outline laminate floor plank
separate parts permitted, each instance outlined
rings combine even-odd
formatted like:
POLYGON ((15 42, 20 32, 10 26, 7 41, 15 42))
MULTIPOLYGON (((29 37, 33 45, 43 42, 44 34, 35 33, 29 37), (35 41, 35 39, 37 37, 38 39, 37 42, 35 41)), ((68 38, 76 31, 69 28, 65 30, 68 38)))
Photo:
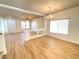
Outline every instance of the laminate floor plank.
POLYGON ((9 34, 5 36, 6 39, 7 53, 6 57, 2 59, 79 59, 79 45, 74 44, 69 42, 58 39, 48 36, 43 36, 38 38, 32 39, 26 42, 23 41, 26 39, 26 35, 22 35, 22 33, 17 33, 19 34, 9 34))

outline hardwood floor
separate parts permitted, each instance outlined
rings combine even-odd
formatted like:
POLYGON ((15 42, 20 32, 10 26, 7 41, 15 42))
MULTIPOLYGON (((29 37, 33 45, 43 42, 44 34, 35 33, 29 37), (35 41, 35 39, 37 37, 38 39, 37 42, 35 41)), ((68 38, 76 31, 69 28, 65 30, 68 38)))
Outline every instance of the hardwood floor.
POLYGON ((65 42, 65 41, 54 38, 47 36, 40 37, 35 39, 33 39, 24 43, 23 40, 24 40, 26 36, 22 35, 22 33, 20 34, 15 34, 7 35, 5 36, 6 40, 8 54, 6 55, 7 56, 2 59, 79 59, 79 46, 68 42, 65 42))

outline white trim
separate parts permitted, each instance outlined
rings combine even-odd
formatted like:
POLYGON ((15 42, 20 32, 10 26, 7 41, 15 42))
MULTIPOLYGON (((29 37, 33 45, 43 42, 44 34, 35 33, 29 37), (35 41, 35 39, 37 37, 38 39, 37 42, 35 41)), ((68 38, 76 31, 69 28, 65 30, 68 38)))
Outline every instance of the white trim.
POLYGON ((24 41, 28 41, 32 39, 33 39, 44 36, 47 34, 40 34, 42 35, 38 35, 30 37, 24 41))
POLYGON ((79 45, 79 43, 78 43, 68 40, 70 38, 67 38, 67 41, 65 38, 54 36, 50 33, 46 34, 51 37, 54 37, 59 39, 65 41, 78 45, 79 45))
POLYGON ((2 34, 0 39, 2 39, 2 46, 3 46, 0 51, 0 52, 4 52, 1 54, 3 55, 7 54, 6 46, 5 42, 4 33, 2 34))
POLYGON ((11 9, 18 11, 25 13, 31 13, 32 14, 44 16, 43 14, 31 11, 26 10, 19 8, 8 5, 2 4, 0 4, 0 7, 3 7, 11 9))

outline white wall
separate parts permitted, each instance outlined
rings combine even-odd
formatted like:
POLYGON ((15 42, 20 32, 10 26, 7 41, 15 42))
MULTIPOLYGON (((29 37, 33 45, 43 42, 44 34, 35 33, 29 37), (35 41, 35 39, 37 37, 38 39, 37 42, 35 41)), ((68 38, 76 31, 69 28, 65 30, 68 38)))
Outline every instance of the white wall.
POLYGON ((43 28, 45 27, 45 21, 43 17, 38 18, 36 20, 37 24, 37 28, 40 28, 38 29, 43 28))
POLYGON ((0 53, 2 50, 3 54, 7 54, 5 42, 4 34, 3 34, 1 35, 0 36, 0 53))
POLYGON ((46 31, 47 29, 47 34, 49 34, 51 36, 56 37, 60 39, 61 39, 72 42, 78 44, 79 44, 79 6, 72 8, 59 12, 55 14, 55 18, 53 19, 59 19, 68 18, 69 20, 69 28, 68 35, 64 35, 60 34, 52 33, 49 32, 50 28, 49 29, 50 24, 49 26, 49 20, 47 20, 47 26, 45 27, 47 27, 46 31))
POLYGON ((38 18, 37 18, 31 21, 31 29, 38 29, 45 28, 45 19, 42 17, 38 18))

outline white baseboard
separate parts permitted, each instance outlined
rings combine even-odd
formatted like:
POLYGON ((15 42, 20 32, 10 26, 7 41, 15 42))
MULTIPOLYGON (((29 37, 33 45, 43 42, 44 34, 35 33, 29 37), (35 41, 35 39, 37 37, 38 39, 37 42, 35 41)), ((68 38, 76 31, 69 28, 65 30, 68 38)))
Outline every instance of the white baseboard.
POLYGON ((0 50, 2 53, 0 54, 4 55, 7 54, 6 46, 5 41, 4 35, 3 34, 0 38, 1 40, 0 45, 1 43, 0 50))
POLYGON ((10 34, 12 34, 21 33, 22 31, 18 32, 8 32, 4 33, 5 35, 10 34))
POLYGON ((53 36, 49 34, 46 34, 51 37, 52 37, 65 41, 78 45, 79 45, 79 43, 76 43, 69 40, 67 39, 66 41, 64 38, 60 38, 53 36))
POLYGON ((2 59, 3 56, 7 54, 7 52, 1 51, 0 52, 1 52, 0 57, 0 59, 2 59))
POLYGON ((30 37, 29 38, 24 41, 26 41, 37 38, 43 36, 47 35, 45 34, 40 34, 42 35, 38 35, 30 37))

